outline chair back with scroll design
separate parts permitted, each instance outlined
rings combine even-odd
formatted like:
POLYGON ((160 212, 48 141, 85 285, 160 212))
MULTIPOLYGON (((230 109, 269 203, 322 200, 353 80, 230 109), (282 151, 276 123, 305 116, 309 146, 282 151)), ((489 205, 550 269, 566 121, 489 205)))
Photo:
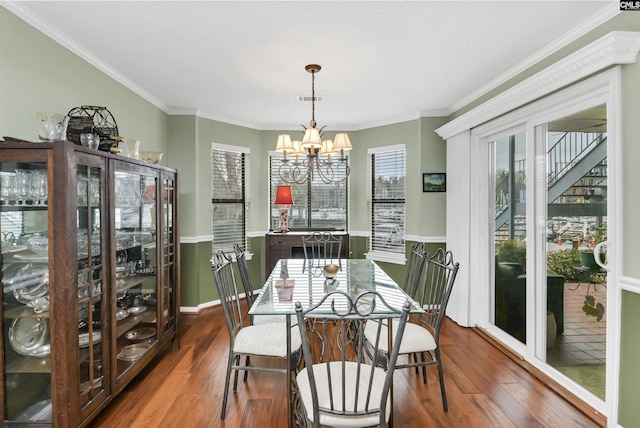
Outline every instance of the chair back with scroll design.
POLYGON ((342 252, 343 237, 334 235, 330 232, 314 232, 313 234, 302 237, 305 261, 303 265, 303 271, 306 268, 313 269, 318 268, 322 269, 326 264, 334 264, 335 260, 341 268, 341 262, 340 260, 342 252))
POLYGON ((392 403, 389 395, 396 358, 409 311, 409 301, 400 308, 390 307, 378 292, 366 291, 353 298, 342 290, 335 290, 328 293, 314 306, 304 310, 300 302, 296 302, 296 312, 301 335, 305 366, 296 377, 301 403, 302 414, 298 426, 369 426, 388 427, 392 403), (397 345, 390 354, 390 368, 386 370, 371 362, 379 353, 379 347, 388 340, 386 325, 393 322, 397 345), (318 362, 317 336, 307 330, 305 320, 313 322, 317 327, 322 341, 326 346, 322 362, 318 362), (366 320, 379 320, 375 340, 368 342, 364 340, 362 330, 366 320))
POLYGON ((427 254, 427 259, 425 276, 420 286, 419 301, 426 313, 420 316, 420 324, 430 329, 433 333, 437 345, 439 345, 440 328, 446 314, 446 310, 460 263, 454 262, 452 251, 444 251, 441 247, 433 254, 427 254))
POLYGON ((426 259, 426 244, 422 242, 418 242, 412 246, 410 252, 408 260, 403 288, 408 295, 412 298, 415 299, 420 279, 422 275, 426 259))

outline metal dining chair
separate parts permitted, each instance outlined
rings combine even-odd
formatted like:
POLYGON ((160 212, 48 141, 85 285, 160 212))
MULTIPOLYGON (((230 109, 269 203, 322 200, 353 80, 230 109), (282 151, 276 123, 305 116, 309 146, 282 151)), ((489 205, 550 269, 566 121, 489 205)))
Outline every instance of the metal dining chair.
POLYGON ((242 355, 249 357, 260 357, 277 358, 287 361, 287 338, 286 323, 269 323, 257 325, 244 325, 239 295, 235 279, 231 258, 227 257, 223 252, 215 253, 212 259, 212 269, 215 282, 224 312, 229 335, 229 352, 221 415, 221 420, 225 419, 231 372, 235 370, 233 390, 237 390, 238 371, 260 371, 281 372, 286 374, 286 370, 296 370, 300 359, 301 338, 297 327, 291 328, 291 338, 292 366, 283 368, 254 366, 249 365, 249 358, 245 359, 246 364, 241 364, 242 355))
MULTIPOLYGON (((414 358, 412 362, 407 356, 407 363, 395 363, 395 369, 422 367, 423 381, 427 383, 426 365, 437 365, 444 412, 448 411, 439 342, 441 327, 446 313, 446 309, 459 267, 459 263, 454 263, 452 253, 439 248, 436 253, 432 255, 427 252, 426 269, 416 296, 425 312, 419 315, 417 322, 408 322, 398 350, 400 355, 420 355, 420 359, 414 358)), ((367 322, 364 331, 365 337, 368 342, 376 339, 377 323, 367 322)), ((384 353, 388 355, 386 340, 381 347, 384 353)), ((397 346, 394 341, 393 347, 397 346)))
POLYGON ((340 236, 336 236, 330 232, 315 232, 310 235, 302 236, 302 241, 305 261, 303 265, 303 270, 307 267, 310 269, 318 268, 322 269, 326 265, 337 261, 340 268, 342 267, 340 259, 342 250, 343 238, 340 236))
POLYGON ((394 368, 409 311, 409 301, 401 309, 390 307, 376 291, 366 291, 353 298, 343 291, 335 290, 325 295, 317 304, 304 310, 300 302, 296 302, 296 313, 300 330, 305 367, 299 372, 296 378, 301 404, 301 413, 297 425, 317 427, 323 426, 360 427, 370 426, 385 427, 389 425, 392 404, 389 391, 392 383, 394 368), (371 362, 367 355, 378 355, 379 349, 386 340, 386 328, 379 322, 372 341, 367 343, 360 332, 353 333, 353 329, 362 329, 368 319, 387 322, 394 318, 393 324, 396 335, 395 345, 389 357, 389 369, 386 370, 371 362), (328 349, 322 362, 317 362, 317 352, 313 352, 312 343, 316 340, 315 335, 305 329, 305 320, 311 320, 317 325, 324 343, 337 343, 328 349))
MULTIPOLYGON (((253 305, 254 300, 253 288, 250 279, 245 253, 238 243, 233 245, 234 252, 244 291, 247 305, 247 310, 250 310, 253 305)), ((270 323, 280 323, 284 324, 286 321, 286 315, 254 315, 249 317, 252 325, 270 323)), ((293 322, 292 325, 296 325, 293 322)))

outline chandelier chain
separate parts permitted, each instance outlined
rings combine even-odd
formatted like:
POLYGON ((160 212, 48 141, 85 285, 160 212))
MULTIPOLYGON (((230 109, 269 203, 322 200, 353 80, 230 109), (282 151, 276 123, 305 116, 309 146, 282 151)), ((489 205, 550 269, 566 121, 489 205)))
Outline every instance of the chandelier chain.
POLYGON ((312 127, 316 127, 315 114, 315 75, 316 71, 312 70, 311 72, 312 76, 312 119, 310 123, 312 127))

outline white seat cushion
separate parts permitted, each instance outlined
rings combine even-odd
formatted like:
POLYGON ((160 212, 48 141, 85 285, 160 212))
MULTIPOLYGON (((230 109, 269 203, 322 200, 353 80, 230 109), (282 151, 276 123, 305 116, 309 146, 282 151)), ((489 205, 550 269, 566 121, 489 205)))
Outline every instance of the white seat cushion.
MULTIPOLYGON (((420 352, 431 351, 436 349, 435 339, 429 330, 417 324, 406 322, 405 328, 400 347, 399 354, 408 354, 416 352, 420 352)), ((378 322, 369 320, 365 326, 364 334, 367 341, 371 342, 375 341, 378 326, 378 322)), ((380 339, 381 342, 380 347, 381 350, 388 353, 388 341, 387 334, 388 328, 383 326, 380 339)), ((392 323, 394 341, 396 336, 397 326, 397 322, 392 323)))
MULTIPOLYGON (((320 425, 335 427, 356 427, 377 426, 379 422, 379 412, 368 415, 358 416, 343 416, 330 414, 320 411, 320 425)), ((317 386, 319 408, 330 408, 330 399, 328 385, 327 363, 313 364, 313 369, 317 386)), ((296 377, 301 399, 309 419, 313 422, 313 406, 307 368, 303 368, 296 377)), ((330 362, 331 370, 334 408, 342 410, 342 370, 340 361, 330 362)), ((355 386, 357 382, 357 362, 346 362, 345 382, 347 386, 346 393, 346 400, 347 410, 352 410, 355 394, 355 386)), ((379 368, 375 368, 369 405, 371 409, 379 406, 386 373, 385 371, 379 368)), ((358 398, 358 407, 360 411, 364 409, 371 371, 370 366, 362 365, 360 375, 360 388, 358 398)), ((390 397, 387 396, 386 419, 388 422, 391 409, 390 397)))
MULTIPOLYGON (((286 349, 286 325, 283 323, 268 323, 264 324, 254 325, 242 328, 235 337, 234 348, 234 353, 257 355, 286 358, 287 354, 286 349)), ((299 329, 297 326, 291 328, 291 350, 295 351, 301 347, 301 341, 299 329)))

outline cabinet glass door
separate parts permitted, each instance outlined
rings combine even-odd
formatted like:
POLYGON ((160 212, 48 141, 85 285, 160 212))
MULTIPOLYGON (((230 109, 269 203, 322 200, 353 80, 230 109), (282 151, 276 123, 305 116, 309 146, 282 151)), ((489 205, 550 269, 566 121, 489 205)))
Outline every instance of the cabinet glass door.
POLYGON ((163 272, 162 295, 162 317, 164 329, 164 333, 175 332, 176 324, 176 311, 174 305, 175 300, 174 296, 176 284, 176 252, 175 231, 174 205, 175 197, 175 181, 164 177, 162 188, 163 193, 160 202, 162 205, 162 222, 163 244, 163 272))
POLYGON ((107 342, 102 340, 102 326, 107 324, 105 320, 107 308, 103 290, 103 245, 104 241, 101 212, 103 212, 102 197, 104 186, 104 169, 79 164, 76 171, 77 229, 78 284, 77 294, 78 298, 79 358, 79 381, 80 405, 83 409, 108 388, 108 382, 104 382, 103 363, 103 355, 108 355, 107 342))
POLYGON ((51 422, 52 415, 49 304, 48 185, 47 166, 46 162, 0 162, 0 213, 2 288, 2 307, 3 351, 0 357, 3 368, 0 378, 5 387, 3 393, 4 405, 0 410, 1 420, 51 422))
POLYGON ((116 303, 117 377, 122 376, 158 342, 157 324, 158 295, 157 280, 157 250, 156 177, 131 172, 115 171, 114 217, 116 248, 115 284, 116 290, 116 303))

